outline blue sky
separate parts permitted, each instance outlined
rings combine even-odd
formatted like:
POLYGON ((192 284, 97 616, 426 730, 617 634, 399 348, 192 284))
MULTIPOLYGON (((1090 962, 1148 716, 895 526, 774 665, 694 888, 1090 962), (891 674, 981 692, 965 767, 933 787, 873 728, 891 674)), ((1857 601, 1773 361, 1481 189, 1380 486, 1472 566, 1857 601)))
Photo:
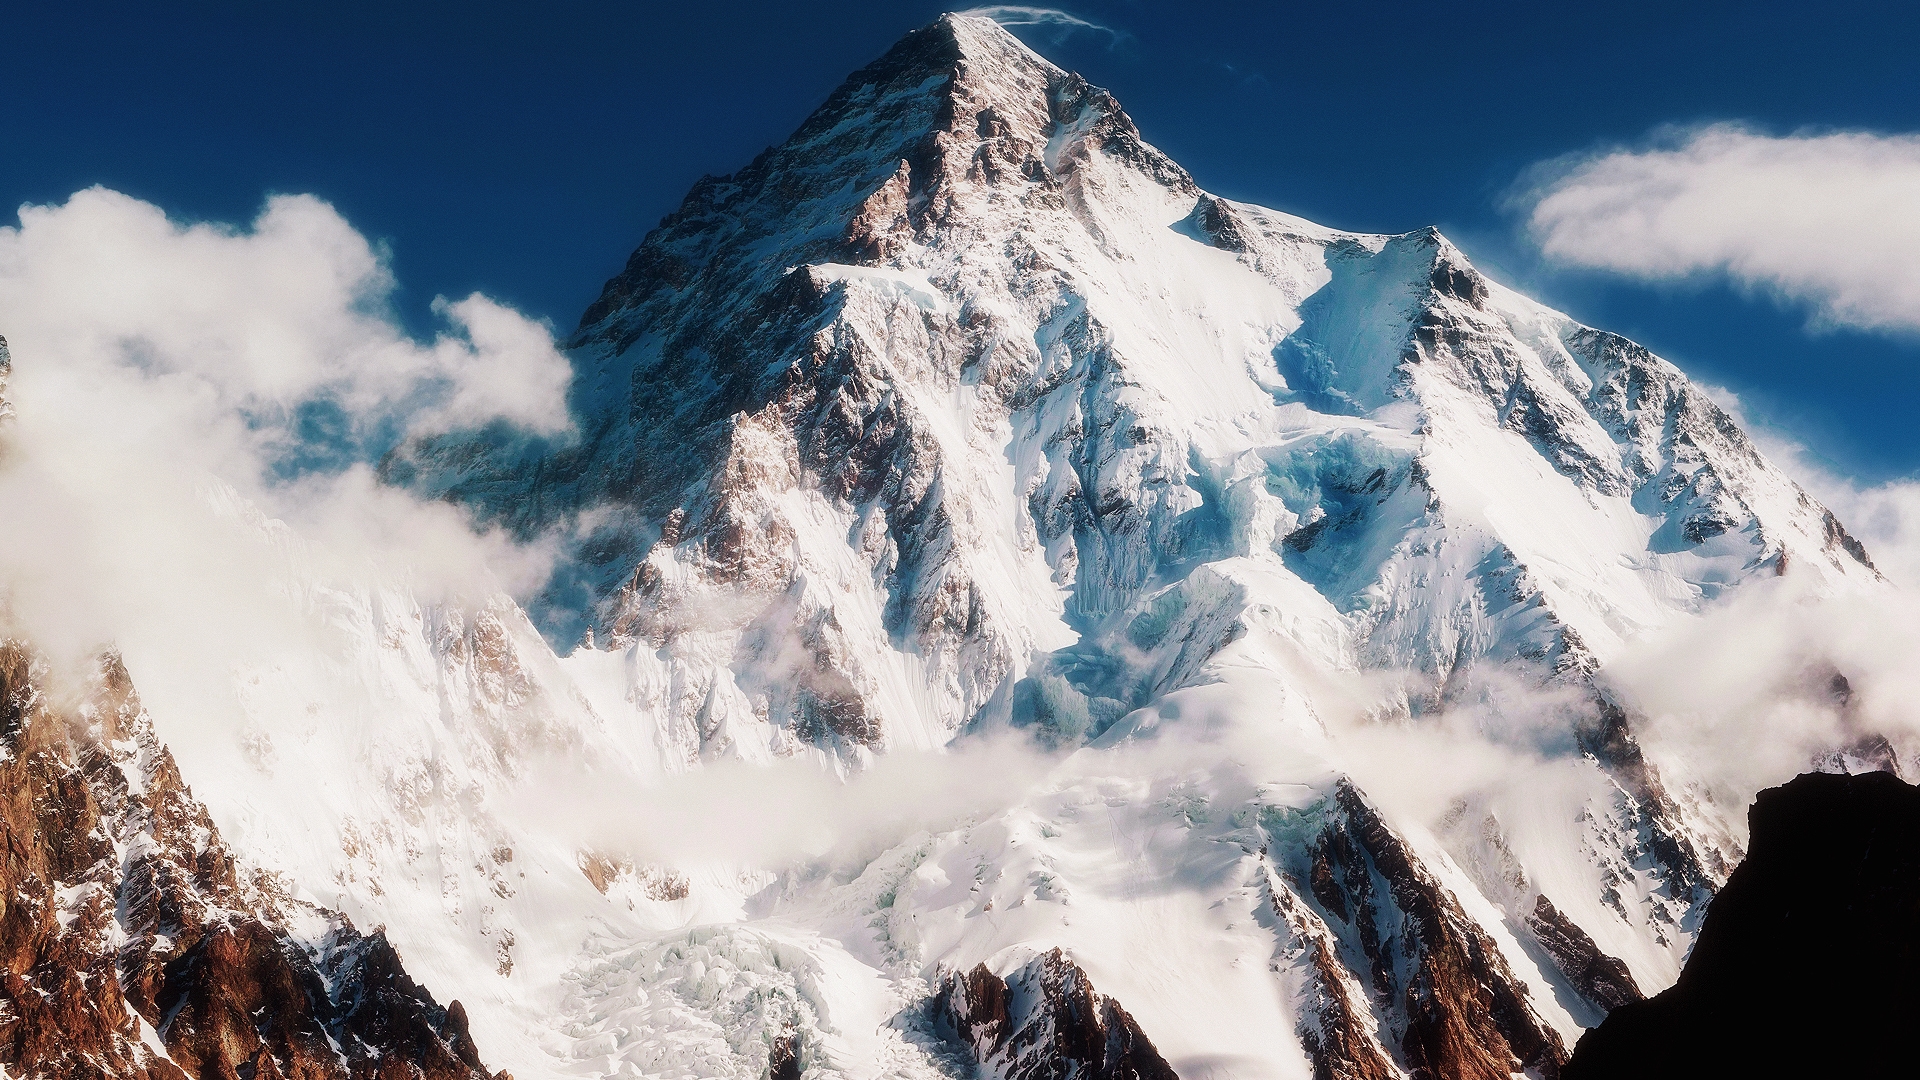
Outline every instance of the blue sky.
MULTIPOLYGON (((96 182, 156 204, 183 220, 251 221, 271 193, 314 193, 388 247, 401 287, 395 301, 409 324, 431 327, 431 299, 483 291, 567 330, 645 232, 702 173, 728 173, 786 135, 847 74, 944 8, 930 3, 680 5, 290 4, 38 5, 9 12, 9 54, 0 68, 0 201, 54 203, 96 182)), ((1542 257, 1515 182, 1536 161, 1621 147, 1643 151, 1661 126, 1743 122, 1755 136, 1834 131, 1920 133, 1920 16, 1897 4, 1352 4, 1114 3, 1063 5, 1106 30, 1017 27, 1030 45, 1114 91, 1148 136, 1212 190, 1347 229, 1396 232, 1438 223, 1487 271, 1588 322, 1634 336, 1697 375, 1738 392, 1752 418, 1803 443, 1835 469, 1869 482, 1920 474, 1920 333, 1896 317, 1865 329, 1828 318, 1792 287, 1743 284, 1709 267, 1669 280, 1542 257)))

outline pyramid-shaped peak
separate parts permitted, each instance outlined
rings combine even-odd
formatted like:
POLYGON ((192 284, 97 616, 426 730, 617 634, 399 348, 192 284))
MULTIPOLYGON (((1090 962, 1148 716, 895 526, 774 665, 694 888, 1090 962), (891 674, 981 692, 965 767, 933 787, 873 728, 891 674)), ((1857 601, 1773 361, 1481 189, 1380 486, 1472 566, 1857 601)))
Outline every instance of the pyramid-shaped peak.
POLYGON ((930 32, 943 35, 953 41, 962 55, 971 60, 1014 62, 1036 65, 1049 70, 1059 69, 1027 47, 995 20, 984 16, 950 12, 942 15, 926 28, 930 32))
POLYGON ((965 97, 1026 96, 1036 87, 1048 87, 1068 78, 1068 74, 1031 50, 991 18, 948 12, 929 24, 908 32, 877 60, 852 74, 815 116, 839 115, 851 103, 867 104, 886 96, 904 93, 929 93, 950 96, 966 84, 965 97))
POLYGON ((984 16, 948 12, 930 23, 908 32, 873 66, 901 64, 917 62, 930 68, 963 60, 974 66, 1017 66, 1057 74, 1061 70, 1030 49, 995 20, 984 16))
POLYGON ((950 13, 901 37, 883 56, 849 76, 787 139, 732 175, 704 177, 648 239, 582 318, 580 333, 666 287, 678 288, 736 244, 743 258, 769 238, 785 236, 789 250, 781 264, 882 260, 910 235, 924 234, 964 203, 976 210, 993 200, 989 188, 1017 201, 1030 184, 1050 190, 1095 158, 1114 161, 1185 197, 1199 194, 1186 172, 1147 143, 1110 93, 1043 59, 990 18, 950 13))
MULTIPOLYGON (((1143 160, 1158 177, 1181 186, 1191 184, 1180 169, 1146 146, 1136 146, 1139 134, 1111 94, 1042 58, 991 18, 950 12, 902 37, 879 59, 850 75, 798 130, 789 146, 832 134, 879 127, 901 132, 917 126, 923 134, 943 129, 963 139, 973 132, 984 138, 1008 136, 1044 143, 1062 126, 1075 126, 1097 143, 1143 160)), ((877 134, 867 142, 892 141, 877 134)))

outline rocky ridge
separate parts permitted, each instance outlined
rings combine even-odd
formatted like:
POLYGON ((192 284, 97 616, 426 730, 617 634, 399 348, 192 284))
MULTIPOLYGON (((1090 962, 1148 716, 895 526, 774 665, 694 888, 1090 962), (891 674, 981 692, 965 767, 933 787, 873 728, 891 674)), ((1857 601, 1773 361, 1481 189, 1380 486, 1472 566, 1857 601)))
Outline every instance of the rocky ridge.
POLYGON ((43 661, 17 640, 0 645, 0 867, 0 1063, 17 1076, 323 1080, 490 1080, 458 1001, 443 1009, 411 979, 381 931, 363 935, 345 918, 293 899, 281 883, 242 870, 161 744, 117 656, 107 656, 70 701, 53 690, 43 661))
POLYGON ((1039 955, 1003 978, 982 964, 968 972, 949 975, 932 1005, 936 1018, 971 1052, 983 1075, 999 1080, 1037 1080, 1044 1077, 1074 1077, 1089 1080, 1177 1080, 1176 1075, 1126 1010, 1109 997, 1098 993, 1081 969, 1057 949, 1039 955))

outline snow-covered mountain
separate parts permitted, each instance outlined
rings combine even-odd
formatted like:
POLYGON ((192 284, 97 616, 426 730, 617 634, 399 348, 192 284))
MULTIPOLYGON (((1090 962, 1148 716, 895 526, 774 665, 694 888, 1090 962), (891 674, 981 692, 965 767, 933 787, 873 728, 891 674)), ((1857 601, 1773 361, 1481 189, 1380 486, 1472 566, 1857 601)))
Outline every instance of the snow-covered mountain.
POLYGON ((1739 857, 1739 807, 1719 807, 1643 755, 1607 667, 1631 643, 1694 618, 1730 590, 1788 575, 1819 591, 1878 586, 1865 550, 1673 365, 1487 280, 1440 234, 1354 235, 1213 196, 1143 139, 1111 95, 1044 61, 987 19, 947 15, 853 76, 789 139, 732 176, 703 179, 609 283, 572 340, 579 439, 556 445, 497 431, 422 440, 390 457, 384 477, 567 546, 568 563, 540 604, 545 623, 593 628, 558 656, 511 599, 436 602, 331 580, 301 541, 216 490, 210 505, 284 563, 288 604, 317 628, 310 659, 236 671, 241 724, 213 731, 161 713, 153 719, 236 855, 363 926, 381 924, 415 980, 464 1004, 481 1057, 521 1077, 1137 1076, 1238 1077, 1554 1076, 1583 1027, 1673 981, 1708 901, 1739 857), (1432 809, 1381 758, 1413 758, 1456 719, 1526 735, 1528 767, 1432 809))

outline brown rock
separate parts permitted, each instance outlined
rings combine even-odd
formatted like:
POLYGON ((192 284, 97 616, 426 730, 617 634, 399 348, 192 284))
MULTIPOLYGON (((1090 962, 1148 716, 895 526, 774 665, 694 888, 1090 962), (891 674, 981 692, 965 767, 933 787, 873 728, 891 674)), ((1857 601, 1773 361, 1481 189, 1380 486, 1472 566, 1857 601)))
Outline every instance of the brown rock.
POLYGON ((983 964, 966 973, 950 975, 933 1003, 936 1019, 963 1043, 986 1073, 1007 1080, 1027 1080, 1071 1076, 1094 1080, 1177 1080, 1177 1076, 1130 1014, 1110 997, 1097 993, 1083 971, 1057 948, 1030 961, 1003 980, 983 964), (1012 1012, 1016 1001, 1021 1003, 1021 1012, 1012 1012))
POLYGON ((1523 921, 1578 993, 1603 1014, 1627 1003, 1642 1000, 1644 996, 1624 962, 1601 951, 1590 935, 1560 912, 1545 895, 1537 896, 1535 908, 1523 921))
POLYGON ((332 927, 324 942, 298 940, 283 926, 281 912, 302 905, 270 885, 244 881, 204 806, 194 799, 169 752, 160 744, 118 657, 104 656, 76 707, 59 708, 47 691, 44 664, 20 642, 0 641, 0 895, 9 898, 0 908, 0 1062, 10 1073, 63 1080, 109 1076, 146 1080, 435 1080, 489 1080, 459 1003, 445 1010, 410 979, 382 933, 363 936, 342 916, 318 911, 332 927), (157 1034, 166 1058, 148 1049, 157 1034))

